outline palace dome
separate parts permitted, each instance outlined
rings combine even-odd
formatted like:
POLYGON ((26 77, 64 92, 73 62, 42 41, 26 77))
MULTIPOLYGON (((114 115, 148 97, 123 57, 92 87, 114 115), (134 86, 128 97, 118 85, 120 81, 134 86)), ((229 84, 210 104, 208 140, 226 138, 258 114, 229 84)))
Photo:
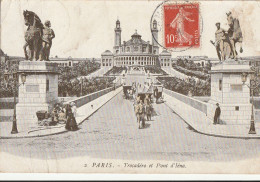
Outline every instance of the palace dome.
POLYGON ((109 50, 107 50, 101 54, 102 56, 107 55, 113 55, 113 53, 109 50))
POLYGON ((160 54, 160 55, 165 56, 171 56, 171 53, 164 49, 160 54))

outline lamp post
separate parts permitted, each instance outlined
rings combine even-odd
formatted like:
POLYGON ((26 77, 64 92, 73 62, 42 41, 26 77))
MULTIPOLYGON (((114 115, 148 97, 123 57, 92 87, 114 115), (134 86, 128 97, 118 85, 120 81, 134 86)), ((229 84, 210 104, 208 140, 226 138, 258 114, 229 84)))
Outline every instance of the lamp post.
POLYGON ((248 74, 246 73, 242 73, 241 78, 241 79, 243 83, 243 85, 246 85, 250 90, 252 100, 251 107, 251 114, 250 127, 249 134, 256 134, 255 126, 254 113, 254 91, 257 87, 258 89, 259 84, 257 78, 258 80, 259 74, 259 70, 254 67, 252 67, 252 71, 253 71, 250 75, 250 83, 249 85, 244 83, 248 80, 247 79, 248 74))
POLYGON ((114 91, 116 88, 116 78, 114 73, 114 91))
POLYGON ((12 73, 7 73, 7 71, 4 75, 4 78, 6 82, 7 82, 9 78, 12 78, 14 82, 13 96, 14 98, 14 111, 13 118, 12 129, 11 134, 17 134, 18 132, 17 128, 16 111, 16 95, 17 87, 18 89, 20 85, 25 83, 26 81, 26 74, 24 73, 21 74, 21 79, 22 83, 18 85, 18 88, 17 85, 17 79, 19 75, 16 70, 12 73))
POLYGON ((80 83, 81 87, 80 96, 84 95, 83 94, 83 78, 81 76, 80 80, 81 84, 80 83))

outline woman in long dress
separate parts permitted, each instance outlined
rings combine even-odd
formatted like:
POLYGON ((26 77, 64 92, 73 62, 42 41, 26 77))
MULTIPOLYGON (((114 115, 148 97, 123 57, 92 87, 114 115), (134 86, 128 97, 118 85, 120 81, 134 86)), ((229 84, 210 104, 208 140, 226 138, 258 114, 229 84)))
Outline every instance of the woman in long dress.
POLYGON ((176 16, 174 20, 172 21, 170 25, 172 28, 176 28, 177 37, 176 42, 181 43, 179 44, 187 43, 191 44, 191 43, 193 36, 191 35, 186 32, 185 33, 184 22, 186 20, 190 22, 194 22, 195 21, 187 17, 192 14, 188 12, 186 12, 182 9, 184 8, 182 6, 179 10, 179 12, 176 16))
POLYGON ((78 128, 75 117, 76 113, 75 107, 76 109, 75 103, 72 102, 70 106, 69 104, 66 109, 67 120, 65 128, 70 131, 74 131, 78 129, 78 128))

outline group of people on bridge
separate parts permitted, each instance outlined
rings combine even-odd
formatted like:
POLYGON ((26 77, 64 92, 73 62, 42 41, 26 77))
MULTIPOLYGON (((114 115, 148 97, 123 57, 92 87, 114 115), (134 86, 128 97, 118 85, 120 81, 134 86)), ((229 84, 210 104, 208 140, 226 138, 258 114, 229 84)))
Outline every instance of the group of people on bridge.
POLYGON ((56 125, 58 123, 65 124, 65 128, 70 131, 74 131, 79 129, 78 128, 76 120, 76 110, 77 112, 76 106, 74 102, 70 102, 72 103, 61 106, 58 104, 56 104, 52 111, 51 116, 52 125, 56 125))

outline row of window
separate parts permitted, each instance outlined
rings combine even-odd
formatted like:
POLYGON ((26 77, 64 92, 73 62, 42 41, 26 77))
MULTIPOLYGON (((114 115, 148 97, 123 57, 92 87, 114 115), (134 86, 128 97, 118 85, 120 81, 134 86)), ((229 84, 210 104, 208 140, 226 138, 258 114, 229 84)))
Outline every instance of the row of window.
MULTIPOLYGON (((116 64, 119 65, 134 65, 134 61, 126 61, 120 62, 122 61, 116 61, 116 64)), ((146 62, 142 61, 138 61, 137 64, 140 65, 155 65, 155 61, 144 61, 146 62)))
POLYGON ((125 61, 131 60, 129 61, 133 60, 137 60, 148 61, 154 61, 155 59, 155 57, 141 56, 137 56, 133 57, 116 57, 115 59, 116 61, 119 60, 123 60, 121 61, 127 60, 125 61))
MULTIPOLYGON (((139 50, 139 47, 135 46, 134 48, 133 46, 133 51, 135 52, 139 52, 137 51, 141 50, 141 46, 139 50)), ((131 51, 130 47, 126 47, 125 52, 130 52, 131 51)), ((147 47, 142 47, 142 52, 147 52, 147 47)), ((122 52, 124 52, 124 48, 122 46, 122 52)))
POLYGON ((102 62, 109 62, 107 61, 111 62, 113 60, 111 59, 102 59, 102 62))
MULTIPOLYGON (((120 62, 122 61, 116 61, 116 65, 134 65, 134 61, 126 61, 120 62)), ((137 64, 142 65, 155 65, 155 61, 148 61, 144 62, 142 61, 138 61, 137 64)), ((110 62, 102 62, 102 66, 112 66, 112 63, 110 62)))
POLYGON ((102 66, 112 66, 112 64, 110 63, 102 63, 102 66))
POLYGON ((58 63, 59 66, 69 66, 76 65, 71 63, 73 62, 70 62, 66 63, 58 63))
POLYGON ((170 61, 169 57, 168 59, 160 59, 160 61, 170 61))
POLYGON ((170 63, 161 63, 161 66, 170 66, 170 63))

